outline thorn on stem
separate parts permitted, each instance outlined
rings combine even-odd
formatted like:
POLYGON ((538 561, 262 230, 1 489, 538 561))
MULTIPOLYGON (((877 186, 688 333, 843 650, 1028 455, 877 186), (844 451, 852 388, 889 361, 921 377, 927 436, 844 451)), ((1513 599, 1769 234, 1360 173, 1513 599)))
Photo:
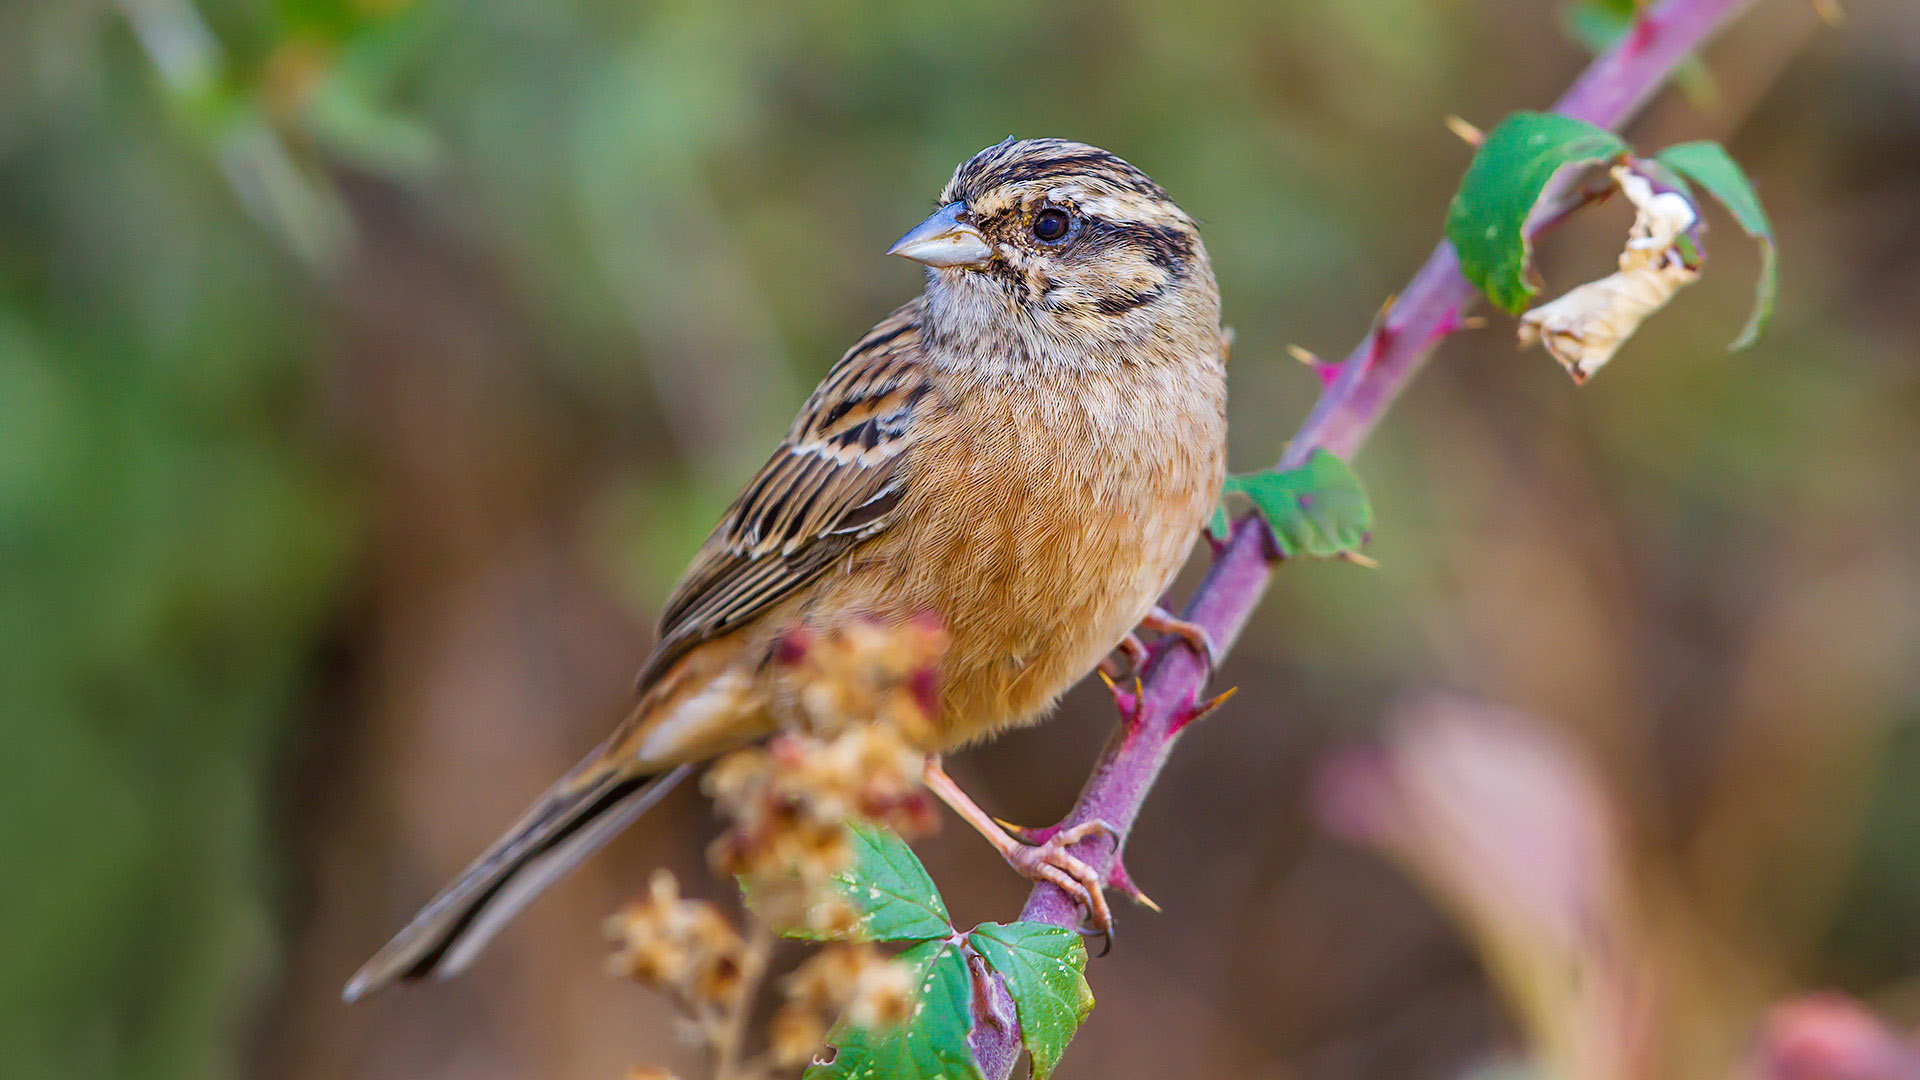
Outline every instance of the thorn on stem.
POLYGON ((1136 903, 1156 913, 1161 913, 1163 909, 1134 883, 1120 858, 1117 855, 1108 873, 1106 887, 1126 897, 1136 903))
POLYGON ((1208 545, 1212 555, 1216 557, 1222 554, 1228 548, 1234 526, 1233 520, 1229 517, 1227 530, 1224 534, 1216 536, 1210 528, 1201 530, 1202 537, 1208 545))
POLYGON ((1368 336, 1363 362, 1365 366, 1369 368, 1376 363, 1385 352, 1395 333, 1388 325, 1389 317, 1398 298, 1396 293, 1388 296, 1381 305, 1368 336))
POLYGON ((1650 46, 1659 28, 1659 23, 1643 4, 1636 3, 1636 7, 1631 30, 1622 50, 1628 54, 1644 50, 1650 46))
POLYGON ((1342 370, 1342 364, 1328 361, 1296 344, 1290 344, 1286 348, 1291 357, 1311 368, 1320 379, 1324 387, 1329 386, 1338 378, 1342 370))
POLYGON ((1045 843, 1061 831, 1061 825, 1057 824, 1048 826, 1028 827, 1017 825, 996 817, 992 820, 1010 835, 1028 844, 1037 846, 1045 843))
POLYGON ((1477 148, 1484 142, 1484 133, 1481 129, 1459 116, 1450 114, 1444 118, 1443 122, 1450 131, 1468 145, 1477 148))
POLYGON ((1187 726, 1207 716, 1237 694, 1239 687, 1233 687, 1203 702, 1190 703, 1176 715, 1170 727, 1170 734, 1175 734, 1181 731, 1187 726))

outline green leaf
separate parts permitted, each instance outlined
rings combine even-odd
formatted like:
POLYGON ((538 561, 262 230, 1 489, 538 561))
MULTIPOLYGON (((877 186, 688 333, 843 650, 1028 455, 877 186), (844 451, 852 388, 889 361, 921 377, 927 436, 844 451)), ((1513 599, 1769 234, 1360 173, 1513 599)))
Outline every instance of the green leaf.
POLYGON ((1749 178, 1722 146, 1709 140, 1672 145, 1654 156, 1657 162, 1704 188, 1725 206, 1749 237, 1759 244, 1763 261, 1756 286, 1754 307, 1742 332, 1731 348, 1738 351, 1756 341, 1771 317, 1778 289, 1777 255, 1772 228, 1749 178))
POLYGON ((977 1080, 983 1076, 968 1044, 972 1026, 972 983, 964 956, 949 940, 923 942, 899 954, 897 960, 917 965, 922 974, 919 999, 909 1020, 895 1027, 875 1032, 842 1024, 828 1040, 837 1053, 831 1063, 809 1067, 803 1080, 977 1080))
POLYGON ((1045 923, 1017 922, 1012 924, 982 923, 969 934, 970 943, 1004 979, 1019 1020, 1024 1045, 1032 1058, 1032 1080, 1046 1080, 1057 1065, 1069 1041, 1091 1011, 1095 1001, 1083 974, 1087 960, 1085 946, 1078 933, 1045 923))
POLYGON ((1282 472, 1269 471, 1228 477, 1223 490, 1246 494, 1269 523, 1284 556, 1293 557, 1302 554, 1325 558, 1356 549, 1366 541, 1373 525, 1372 509, 1359 479, 1339 457, 1324 449, 1318 449, 1303 467, 1282 472))
POLYGON ((1529 282, 1530 246, 1523 226, 1552 177, 1563 167, 1613 158, 1625 154, 1628 148, 1616 135, 1587 123, 1554 114, 1521 111, 1510 116, 1488 134, 1470 164, 1449 209, 1446 232, 1457 253, 1463 275, 1500 307, 1517 315, 1538 290, 1529 282))
MULTIPOLYGON (((949 937, 954 931, 938 889, 910 848, 891 831, 868 822, 850 822, 848 831, 855 862, 834 879, 841 892, 861 913, 861 930, 854 936, 875 941, 917 941, 949 937)), ((787 937, 820 940, 827 936, 800 929, 782 930, 787 937)))

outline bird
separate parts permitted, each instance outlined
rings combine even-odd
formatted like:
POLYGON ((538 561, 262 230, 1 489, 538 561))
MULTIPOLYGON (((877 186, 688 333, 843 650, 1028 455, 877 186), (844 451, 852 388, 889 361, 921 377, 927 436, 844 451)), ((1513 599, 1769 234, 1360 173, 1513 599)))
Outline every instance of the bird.
MULTIPOLYGON (((1171 635, 1213 659, 1206 631, 1159 606, 1219 497, 1225 458, 1227 341, 1213 269, 1195 222, 1144 172, 1112 153, 1074 140, 1009 138, 962 161, 936 199, 936 210, 886 252, 925 265, 925 289, 863 335, 825 375, 770 458, 726 510, 666 602, 633 706, 613 732, 355 974, 342 993, 349 1002, 392 983, 456 974, 541 891, 586 859, 701 763, 774 732, 771 656, 786 629, 937 615, 949 640, 937 667, 937 750, 951 750, 1045 718, 1062 694, 1120 649, 1139 655, 1139 628, 1171 635)), ((1098 929, 1110 919, 1096 877, 1065 848, 1106 827, 1096 821, 1033 846, 1014 838, 946 776, 937 753, 927 759, 926 784, 1028 876, 1068 888, 1098 929)))

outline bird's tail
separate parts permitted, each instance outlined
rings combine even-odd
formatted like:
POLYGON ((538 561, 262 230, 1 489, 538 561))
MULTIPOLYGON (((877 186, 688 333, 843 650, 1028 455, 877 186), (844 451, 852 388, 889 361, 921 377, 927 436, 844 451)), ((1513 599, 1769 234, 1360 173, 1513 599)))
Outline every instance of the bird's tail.
POLYGON ((595 853, 683 778, 692 768, 686 764, 658 774, 636 776, 607 771, 595 777, 592 759, 547 792, 510 831, 485 852, 353 976, 342 993, 348 1003, 397 981, 449 976, 464 970, 499 930, 550 885, 595 853))

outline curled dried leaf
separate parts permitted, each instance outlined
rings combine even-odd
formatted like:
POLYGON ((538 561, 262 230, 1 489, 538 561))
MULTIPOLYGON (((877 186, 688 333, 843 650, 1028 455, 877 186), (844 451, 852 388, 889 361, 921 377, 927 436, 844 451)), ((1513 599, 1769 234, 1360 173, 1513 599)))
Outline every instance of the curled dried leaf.
POLYGON ((1697 279, 1699 272, 1682 249, 1682 240, 1700 219, 1692 204, 1679 192, 1655 192, 1647 179, 1617 165, 1611 175, 1638 212, 1614 274, 1577 287, 1559 298, 1523 314, 1517 333, 1523 347, 1539 341, 1577 383, 1584 383, 1616 353, 1647 317, 1664 307, 1679 289, 1697 279))

